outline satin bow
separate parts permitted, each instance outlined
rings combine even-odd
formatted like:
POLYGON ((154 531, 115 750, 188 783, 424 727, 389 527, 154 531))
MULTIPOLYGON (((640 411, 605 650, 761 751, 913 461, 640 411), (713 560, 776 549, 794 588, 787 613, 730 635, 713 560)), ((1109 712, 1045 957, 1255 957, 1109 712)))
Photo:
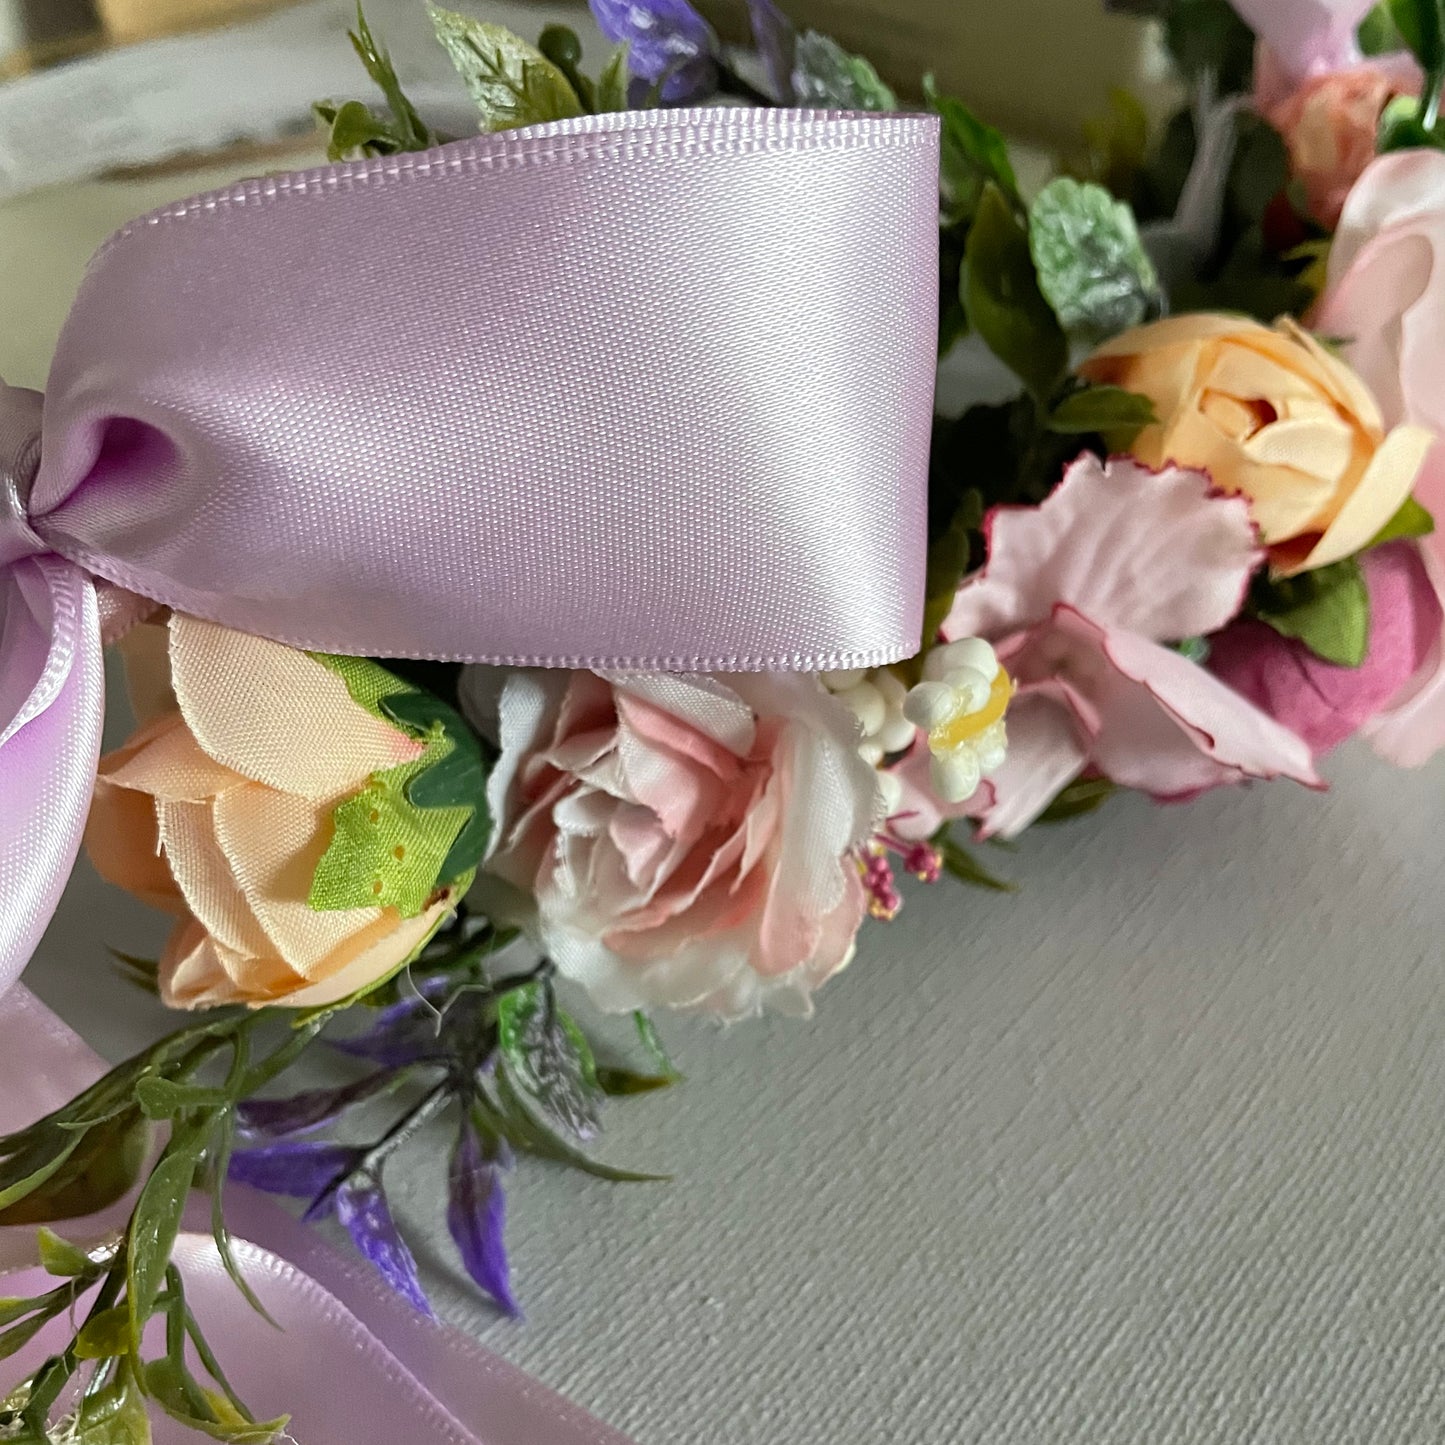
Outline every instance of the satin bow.
POLYGON ((431 151, 247 182, 154 212, 122 229, 93 260, 59 343, 46 394, 0 391, 0 900, 0 989, 18 974, 55 906, 79 844, 98 751, 103 702, 96 578, 167 606, 298 646, 343 653, 575 667, 797 671, 884 663, 915 651, 921 614, 936 320, 938 124, 933 118, 711 108, 604 115, 464 141, 431 151))

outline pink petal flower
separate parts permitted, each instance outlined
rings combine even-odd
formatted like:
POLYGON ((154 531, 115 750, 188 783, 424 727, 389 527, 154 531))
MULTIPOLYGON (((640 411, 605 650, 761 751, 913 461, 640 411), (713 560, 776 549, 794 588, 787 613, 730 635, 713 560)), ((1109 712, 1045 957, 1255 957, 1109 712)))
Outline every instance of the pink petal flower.
POLYGON ((973 635, 991 639, 1046 620, 1060 601, 1103 623, 1160 640, 1177 640, 1218 630, 1238 612, 1250 576, 1262 559, 1246 499, 1216 495, 1206 474, 1171 466, 1156 472, 1122 456, 1105 463, 1086 453, 1068 467, 1059 486, 1037 507, 1000 507, 987 518, 988 562, 979 574, 964 584, 943 629, 948 639, 973 635))
POLYGON ((1359 60, 1360 54, 1355 37, 1356 27, 1372 7, 1373 0, 1232 0, 1235 9, 1269 48, 1285 71, 1296 77, 1339 70, 1359 60))

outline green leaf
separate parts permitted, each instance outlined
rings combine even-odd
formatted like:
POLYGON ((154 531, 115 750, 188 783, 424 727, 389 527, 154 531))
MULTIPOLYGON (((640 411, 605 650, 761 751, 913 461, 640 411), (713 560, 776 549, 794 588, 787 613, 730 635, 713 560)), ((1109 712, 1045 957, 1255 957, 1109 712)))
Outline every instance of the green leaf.
POLYGON ((600 1126, 599 1106, 602 1095, 590 1046, 576 1024, 558 1007, 549 982, 538 980, 506 992, 497 1003, 498 1040, 504 1066, 520 1089, 529 1096, 552 1122, 581 1140, 593 1136, 600 1126))
POLYGON ((537 123, 574 118, 584 113, 582 103, 563 71, 537 49, 501 26, 479 21, 428 2, 428 10, 438 39, 463 79, 481 115, 480 128, 489 133, 537 123))
POLYGON ((645 1075, 620 1067, 599 1065, 596 1072, 597 1081, 603 1092, 610 1097, 634 1096, 669 1088, 677 1082, 676 1078, 665 1075, 645 1075))
POLYGON ((862 57, 849 53, 828 36, 808 29, 797 38, 794 56, 794 79, 797 105, 806 108, 885 111, 898 110, 897 96, 881 79, 872 65, 862 57))
POLYGON ((85 1396, 72 1436, 66 1437, 76 1445, 152 1445, 152 1434, 143 1396, 129 1377, 85 1396))
POLYGON ((1249 89, 1254 64, 1255 38, 1249 27, 1226 0, 1157 0, 1151 8, 1163 18, 1166 44, 1180 70, 1189 80, 1198 80, 1207 72, 1215 78, 1215 90, 1222 95, 1236 94, 1249 89))
POLYGON ((625 1170, 593 1159, 573 1143, 559 1134, 538 1116, 534 1107, 520 1095, 505 1069, 499 1069, 494 1080, 500 1109, 491 1122, 493 1127, 517 1149, 570 1166, 593 1176, 615 1182, 666 1182, 671 1176, 625 1170))
POLYGON ((1427 130, 1420 119, 1418 103, 1413 96, 1401 95, 1391 99, 1382 111, 1376 134, 1376 149, 1381 154, 1402 150, 1437 147, 1441 144, 1438 132, 1427 130))
POLYGON ((73 1277, 89 1274, 95 1266, 84 1251, 67 1241, 47 1227, 43 1226, 37 1231, 37 1246, 41 1264, 47 1273, 60 1277, 73 1277))
POLYGON ((1071 393, 1055 406, 1045 422, 1049 431, 1067 435, 1100 434, 1110 438, 1110 444, 1122 449, 1131 443, 1140 431, 1157 420, 1150 398, 1111 385, 1085 387, 1071 393))
POLYGON ((122 1197, 134 1185, 150 1144, 150 1126, 137 1109, 129 1105, 124 1111, 96 1125, 60 1132, 75 1145, 58 1167, 34 1188, 0 1212, 0 1225, 39 1224, 86 1216, 122 1197))
POLYGON ((0 1326, 8 1325, 43 1307, 46 1295, 34 1298, 0 1297, 0 1326))
POLYGON ((1060 177, 1046 185, 1031 207, 1028 236, 1039 287, 1066 332, 1091 344, 1141 323, 1159 301, 1159 283, 1153 266, 1143 249, 1133 213, 1127 202, 1117 200, 1101 186, 1060 177))
POLYGON ((1363 54, 1371 57, 1381 55, 1404 48, 1404 41, 1390 16, 1388 3, 1379 3, 1364 17, 1357 29, 1357 42, 1363 54))
POLYGON ((1017 885, 999 878, 986 869, 961 845, 950 836, 945 829, 931 840, 934 847, 938 849, 945 871, 961 882, 995 892, 1015 892, 1017 885))
POLYGON ((1419 61, 1427 77, 1445 69, 1445 12, 1445 7, 1440 0, 1388 0, 1388 13, 1400 35, 1419 61))
POLYGON ((15 1354, 33 1339, 48 1322, 49 1316, 42 1314, 12 1326, 0 1333, 0 1360, 6 1359, 15 1354))
POLYGON ((224 1089, 184 1083, 153 1075, 141 1079, 136 1085, 135 1098, 143 1113, 152 1120, 165 1120, 187 1110, 197 1108, 222 1108, 232 1101, 224 1089))
POLYGON ((317 102, 312 110, 328 135, 328 159, 337 162, 360 156, 377 156, 393 154, 402 149, 391 123, 362 102, 353 100, 337 106, 328 102, 317 102))
POLYGON ((271 1445, 285 1430, 289 1417, 281 1417, 267 1422, 255 1422, 239 1418, 234 1410, 225 1407, 220 1397, 208 1394, 203 1398, 213 1419, 196 1413, 182 1368, 168 1358, 147 1363, 144 1370, 146 1391, 172 1419, 211 1439, 228 1442, 232 1445, 271 1445))
POLYGON ((126 1305, 116 1305, 89 1317, 77 1336, 74 1348, 78 1359, 107 1359, 126 1354, 130 1351, 130 1315, 126 1305))
POLYGON ((1291 578, 1266 580, 1252 599, 1254 615, 1282 635, 1299 640, 1322 660, 1344 667, 1359 667, 1368 647, 1370 624, 1369 594, 1358 562, 1352 557, 1291 578))
POLYGON ((9 1210, 38 1190, 60 1171, 85 1138, 85 1132, 62 1130, 53 1126, 37 1136, 32 1143, 0 1163, 0 1224, 27 1222, 10 1215, 9 1210))
POLYGON ((1015 174, 1003 134, 976 117, 962 101, 938 93, 932 73, 923 78, 924 101, 942 121, 941 183, 946 221, 970 220, 976 212, 984 187, 992 181, 1015 208, 1023 209, 1015 174))
POLYGON ((997 357, 1020 377, 1037 399, 1047 399, 1066 369, 1069 349, 1061 326, 1039 287, 1026 231, 1002 192, 991 183, 984 190, 966 248, 963 296, 970 323, 997 357))
POLYGON ((680 1081, 683 1077, 671 1058, 660 1036, 655 1023, 644 1010, 633 1010, 634 1025, 643 1049, 661 1073, 670 1079, 680 1081))
POLYGON ((622 43, 613 50, 601 74, 596 91, 596 107, 599 112, 620 112, 629 109, 629 43, 622 43))
POLYGON ((1429 511, 1413 497, 1408 497, 1390 520, 1367 544, 1367 549, 1395 540, 1421 537, 1432 534, 1435 530, 1435 520, 1429 511))
POLYGON ((349 38, 368 75, 384 96, 392 116, 391 134, 398 150, 421 151, 437 145, 440 138, 426 124, 405 94, 389 55, 374 39, 358 0, 356 31, 349 33, 349 38))
POLYGON ((1116 790, 1116 785, 1105 778, 1079 779, 1065 786, 1035 821, 1048 824, 1062 822, 1091 813, 1101 806, 1116 790))
POLYGON ((937 640, 940 630, 954 604, 961 581, 970 569, 976 545, 980 540, 984 511, 982 495, 975 487, 962 492, 947 528, 930 542, 927 555, 925 581, 925 603, 919 653, 910 671, 916 674, 914 681, 921 679, 922 656, 937 640))
POLYGON ((142 1189, 129 1223, 127 1238, 127 1292, 132 1348, 139 1351, 142 1331, 153 1310, 162 1285, 195 1173, 217 1122, 217 1113, 209 1112, 177 1128, 142 1189))

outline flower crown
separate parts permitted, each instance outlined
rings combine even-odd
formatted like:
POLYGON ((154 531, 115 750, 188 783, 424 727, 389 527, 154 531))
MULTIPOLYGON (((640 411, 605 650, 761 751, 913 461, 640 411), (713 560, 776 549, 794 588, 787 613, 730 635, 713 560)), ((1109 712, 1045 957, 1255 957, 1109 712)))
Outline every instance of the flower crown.
POLYGON ((382 1189, 387 1159, 426 1122, 451 1116, 449 1228, 469 1275, 506 1312, 517 1309, 503 1241, 503 1176, 518 1150, 626 1179, 588 1154, 605 1100, 678 1081, 651 1016, 665 1008, 736 1020, 770 1007, 802 1011, 902 905, 899 874, 1004 887, 951 831, 967 819, 981 842, 1097 808, 1118 788, 1179 802, 1221 785, 1278 777, 1319 788, 1318 758, 1359 732, 1390 762, 1418 765, 1445 742, 1445 569, 1429 513, 1439 490, 1445 165, 1437 109, 1445 52, 1427 0, 1397 4, 1398 34, 1351 6, 1237 0, 1238 17, 1195 31, 1198 7, 1156 0, 1195 94, 1153 149, 1138 104, 1120 94, 1065 173, 1026 194, 1001 135, 924 79, 929 114, 908 115, 868 62, 754 2, 755 55, 732 56, 685 0, 592 0, 613 55, 594 79, 570 30, 548 26, 538 44, 433 5, 430 18, 481 112, 481 136, 449 142, 413 106, 363 17, 351 39, 386 104, 319 104, 333 165, 224 189, 140 218, 98 253, 62 337, 46 394, 0 390, 0 774, 9 806, 0 822, 0 984, 12 982, 39 940, 82 842, 102 876, 175 918, 160 958, 125 964, 193 1022, 0 1145, 0 1225, 80 1219, 142 1187, 121 1231, 76 1246, 44 1232, 41 1253, 70 1283, 0 1307, 0 1354, 74 1311, 71 1342, 20 1373, 0 1409, 0 1438, 46 1439, 99 1407, 151 1402, 215 1438, 272 1439, 285 1422, 258 1425, 194 1333, 171 1254, 192 1180, 214 1192, 215 1249, 244 1289, 220 1199, 227 1178, 337 1216, 389 1284, 423 1312, 427 1297, 382 1189), (138 731, 99 762, 104 642, 123 652, 138 731), (271 1084, 321 1039, 366 1067, 340 1087, 278 1097, 271 1084), (631 1057, 569 1013, 574 998, 635 1020, 631 1057), (952 404, 981 366, 1009 373, 1008 400, 952 404))

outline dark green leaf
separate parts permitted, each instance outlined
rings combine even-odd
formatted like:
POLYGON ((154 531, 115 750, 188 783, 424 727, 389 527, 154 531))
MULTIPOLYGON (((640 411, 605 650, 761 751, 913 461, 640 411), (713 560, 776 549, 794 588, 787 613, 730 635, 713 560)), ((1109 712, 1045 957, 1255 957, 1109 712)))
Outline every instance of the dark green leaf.
POLYGON ((1409 149, 1440 147, 1441 140, 1437 131, 1426 128, 1420 118, 1418 104, 1413 96, 1396 96, 1383 109, 1377 131, 1376 148, 1380 154, 1409 149))
POLYGON ((89 1128, 61 1131, 76 1146, 43 1183, 0 1212, 0 1225, 49 1223, 86 1216, 122 1197, 134 1185, 149 1146, 150 1126, 137 1109, 130 1105, 124 1112, 89 1128))
POLYGON ((1045 422, 1051 432, 1070 435, 1098 433, 1111 437, 1111 445, 1127 446, 1143 428, 1157 421, 1152 402, 1148 397, 1112 385, 1088 386, 1073 392, 1055 406, 1045 422))
POLYGON ((47 1323, 49 1316, 38 1315, 14 1325, 0 1333, 0 1360, 8 1358, 25 1346, 47 1323))
POLYGON ((539 50, 501 26, 490 24, 440 7, 429 1, 428 8, 437 37, 468 88, 480 114, 480 129, 491 132, 582 115, 583 105, 563 72, 539 50))
POLYGON ((506 992, 497 1003, 498 1040, 505 1067, 519 1088, 526 1093, 552 1122, 581 1140, 593 1136, 600 1126, 600 1090, 590 1047, 576 1025, 557 1006, 549 983, 540 980, 506 992))
POLYGON ((1445 9, 1440 0, 1388 0, 1388 13, 1400 35, 1419 61, 1427 76, 1437 75, 1445 66, 1445 9))
POLYGON ((1358 561, 1350 558, 1290 578, 1267 580, 1258 587, 1252 600, 1253 614, 1282 635, 1298 640, 1323 660, 1343 667, 1359 667, 1368 648, 1370 621, 1369 595, 1358 561))
POLYGON ((922 656, 933 644, 955 601, 959 585, 970 568, 983 518, 982 496, 975 488, 963 492, 948 527, 929 543, 926 566, 924 615, 914 681, 921 677, 922 656))
POLYGON ((1003 193, 992 183, 985 188, 967 244, 963 296, 970 323, 997 357, 1019 376, 1037 399, 1047 399, 1063 374, 1068 363, 1068 348, 1063 330, 1039 287, 1026 232, 1003 193))
POLYGON ((1090 344, 1137 325, 1161 304, 1155 269, 1143 249, 1132 209, 1100 186, 1060 176, 1043 188, 1031 207, 1028 236, 1039 287, 1066 332, 1090 344))
POLYGON ((1225 95, 1241 93, 1249 88, 1254 66, 1255 38, 1250 29, 1226 0, 1167 0, 1153 8, 1164 17, 1166 43, 1178 67, 1188 79, 1194 80, 1209 72, 1214 78, 1218 92, 1225 95))
POLYGON ((439 143, 439 138, 422 120, 416 109, 405 94, 389 56, 374 39, 358 0, 356 29, 349 37, 370 78, 382 92, 392 116, 392 133, 399 149, 410 151, 425 150, 439 143))
POLYGON ((175 1129, 165 1151, 142 1188, 130 1221, 127 1239, 127 1293, 133 1349, 139 1351, 141 1334, 159 1295, 195 1173, 218 1121, 218 1114, 209 1111, 175 1129))
POLYGON ((1078 779, 1065 786, 1035 821, 1041 823, 1059 823, 1091 813, 1101 806, 1116 790, 1116 785, 1104 778, 1078 779))
POLYGON ((620 1097, 637 1095, 668 1088, 677 1082, 674 1077, 666 1075, 643 1075, 624 1068, 599 1065, 596 1072, 599 1086, 608 1097, 620 1097))
POLYGON ((1390 16, 1388 3, 1378 3, 1362 20, 1357 30, 1357 40, 1362 53, 1367 56, 1378 56, 1404 48, 1404 41, 1390 16))
POLYGON ((7 1325, 43 1307, 43 1303, 49 1296, 31 1298, 0 1297, 0 1326, 7 1325))
POLYGON ((1016 177, 1002 133, 978 119, 960 100, 939 94, 931 73, 922 80, 926 104, 939 116, 942 123, 940 176, 946 219, 951 222, 970 220, 975 214, 985 186, 992 181, 1015 208, 1022 208, 1016 177))
POLYGON ((938 850, 945 870, 961 882, 995 892, 1015 892, 1017 885, 997 877, 984 868, 967 850, 944 831, 933 838, 933 844, 938 850))
POLYGON ((48 1274, 60 1277, 74 1277, 90 1273, 93 1268, 92 1262, 83 1250, 65 1240, 49 1228, 42 1226, 37 1233, 37 1246, 41 1264, 48 1274))
POLYGON ((31 1144, 0 1162, 0 1224, 26 1222, 7 1215, 11 1208, 37 1191, 60 1170, 86 1137, 84 1131, 67 1131, 52 1127, 36 1137, 31 1144))

